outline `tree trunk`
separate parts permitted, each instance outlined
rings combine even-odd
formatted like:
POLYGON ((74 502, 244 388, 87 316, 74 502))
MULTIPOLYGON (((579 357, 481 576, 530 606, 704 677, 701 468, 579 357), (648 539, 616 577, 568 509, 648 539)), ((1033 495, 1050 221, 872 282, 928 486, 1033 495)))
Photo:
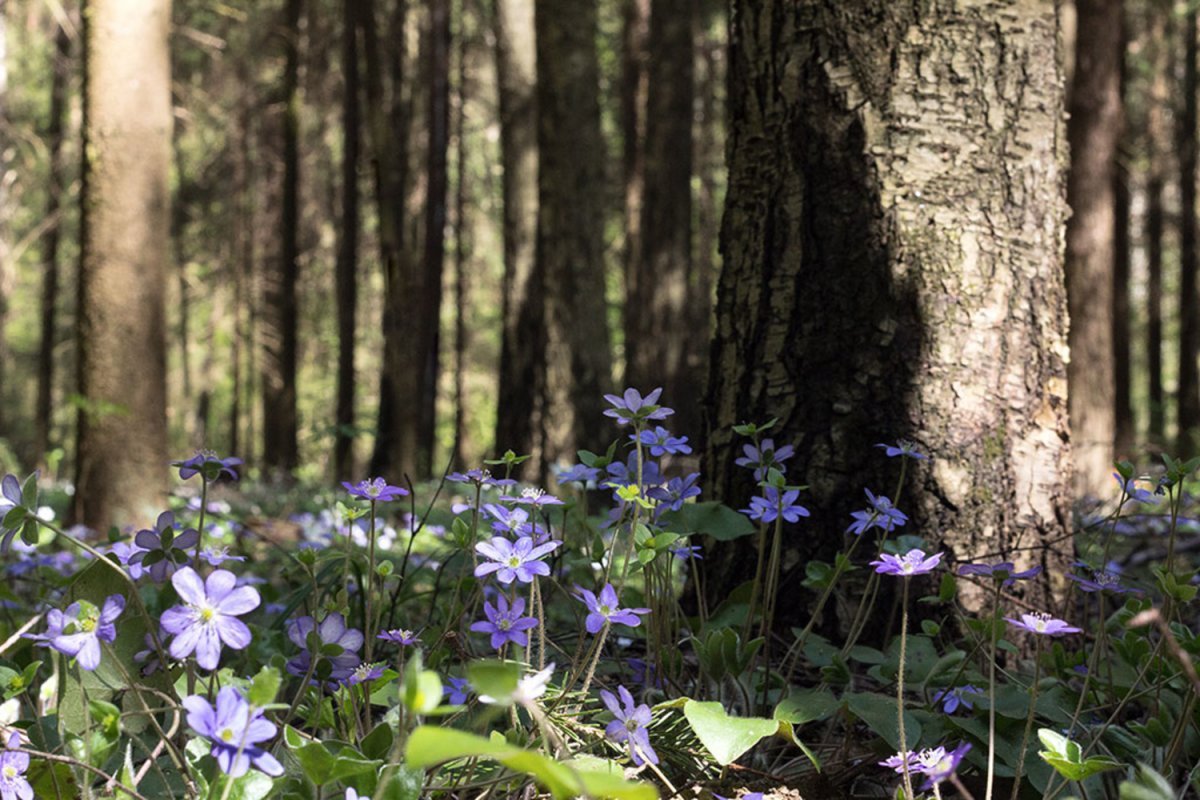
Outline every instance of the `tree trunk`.
POLYGON ((41 254, 43 270, 35 427, 36 435, 34 463, 44 466, 51 444, 51 433, 53 421, 53 390, 59 285, 59 245, 62 228, 62 199, 64 191, 63 160, 64 127, 67 111, 67 89, 70 71, 71 41, 66 29, 60 23, 56 32, 50 92, 49 115, 46 133, 48 156, 46 219, 50 221, 41 239, 41 254))
POLYGON ((339 479, 354 480, 353 446, 354 442, 355 368, 354 364, 357 306, 357 254, 359 222, 358 160, 360 135, 358 41, 358 0, 343 0, 343 42, 342 53, 343 85, 342 108, 343 120, 342 209, 336 280, 338 319, 338 368, 334 470, 339 479))
POLYGON ((1169 101, 1167 83, 1170 42, 1167 14, 1159 10, 1153 12, 1149 35, 1153 76, 1146 120, 1146 142, 1148 173, 1146 179, 1146 188, 1147 312, 1147 370, 1149 409, 1148 440, 1152 449, 1165 447, 1165 420, 1166 400, 1163 385, 1163 257, 1165 218, 1165 189, 1170 168, 1171 145, 1167 115, 1169 101))
POLYGON ((1196 207, 1197 155, 1197 92, 1200 88, 1197 60, 1197 13, 1193 10, 1186 14, 1183 29, 1185 46, 1183 114, 1178 127, 1176 147, 1180 164, 1180 256, 1181 260, 1180 295, 1180 341, 1178 387, 1178 431, 1177 456, 1189 457, 1197 452, 1197 437, 1200 426, 1200 377, 1197 360, 1200 355, 1200 296, 1197 284, 1197 230, 1196 207))
POLYGON ((85 12, 84 123, 82 213, 83 244, 79 280, 78 324, 79 386, 85 401, 79 417, 74 518, 96 529, 150 521, 166 501, 167 472, 164 293, 169 254, 170 203, 169 184, 172 120, 168 39, 171 17, 170 0, 92 0, 85 12))
POLYGON ((1072 214, 1066 227, 1066 272, 1071 323, 1069 337, 1071 356, 1069 369, 1071 436, 1075 469, 1074 490, 1077 495, 1103 496, 1111 493, 1114 428, 1114 391, 1112 325, 1113 291, 1114 171, 1120 127, 1121 0, 1077 0, 1076 58, 1070 100, 1068 134, 1071 156, 1067 195, 1072 214))
MULTIPOLYGON (((691 197, 694 78, 693 24, 695 0, 658 0, 651 8, 649 40, 649 81, 644 158, 645 190, 641 209, 640 256, 634 261, 638 273, 627 298, 626 341, 627 374, 625 383, 645 391, 661 384, 668 398, 690 398, 699 396, 704 378, 693 371, 695 359, 688 356, 704 344, 688 324, 692 295, 690 291, 692 208, 691 197)), ((670 426, 675 433, 697 438, 701 424, 699 403, 679 401, 670 426)))
MULTIPOLYGON (((841 541, 849 511, 863 507, 863 486, 893 496, 899 466, 873 445, 908 439, 932 459, 909 465, 901 506, 912 517, 908 530, 931 537, 957 561, 1007 559, 1058 567, 1070 553, 1063 537, 1069 514, 1066 384, 1066 298, 1062 278, 1062 104, 1055 7, 1049 3, 1003 7, 981 0, 918 6, 874 0, 830 4, 807 0, 735 0, 731 10, 729 188, 722 232, 723 259, 707 398, 706 476, 713 496, 740 507, 756 489, 748 471, 734 464, 743 443, 731 430, 734 423, 777 419, 773 440, 797 447, 787 466, 790 482, 810 485, 802 500, 812 513, 785 581, 797 580, 813 551, 828 558, 841 541)), ((705 555, 708 594, 719 600, 754 572, 754 548, 721 545, 705 555)), ((806 616, 802 603, 794 603, 782 623, 806 616)))
POLYGON ((502 336, 500 360, 495 449, 502 452, 506 449, 532 456, 530 464, 541 464, 540 437, 535 432, 541 430, 541 396, 544 373, 542 364, 544 319, 543 291, 540 274, 535 271, 535 248, 537 233, 538 172, 536 82, 536 56, 533 0, 494 0, 494 21, 501 134, 504 260, 504 275, 502 293, 502 336))
POLYGON ((624 246, 623 257, 625 300, 622 309, 622 318, 625 353, 625 385, 633 385, 639 378, 631 372, 632 353, 629 349, 639 334, 640 309, 636 301, 643 293, 638 281, 645 281, 641 237, 646 179, 645 173, 647 106, 649 87, 649 56, 648 41, 651 12, 651 0, 622 0, 621 9, 622 23, 620 93, 620 121, 621 127, 624 230, 624 246))
MULTIPOLYGON (((693 341, 687 352, 690 360, 687 368, 702 381, 707 369, 708 350, 711 337, 713 305, 713 287, 719 275, 718 256, 718 235, 720 220, 718 175, 724 175, 725 84, 724 59, 727 49, 725 33, 728 28, 723 4, 709 2, 702 10, 696 35, 700 69, 697 79, 697 94, 700 100, 695 143, 696 152, 694 170, 697 174, 695 254, 691 262, 692 274, 688 281, 690 297, 688 302, 689 318, 687 325, 693 341), (714 25, 713 19, 719 12, 719 25, 714 25), (714 29, 722 31, 722 35, 715 34, 714 29)), ((703 396, 703 390, 695 396, 703 396)))
POLYGON ((6 0, 0 0, 0 440, 9 436, 7 419, 10 401, 7 393, 10 383, 7 373, 10 360, 6 334, 10 300, 15 271, 10 262, 12 256, 11 231, 11 218, 15 207, 9 192, 13 183, 9 176, 13 124, 10 118, 8 91, 8 52, 7 21, 9 13, 6 0))
POLYGON ((281 193, 280 251, 278 261, 264 278, 263 371, 263 466, 277 476, 290 476, 298 465, 296 376, 297 372, 297 287, 299 264, 299 96, 298 85, 300 25, 303 0, 287 0, 285 27, 285 64, 283 80, 283 173, 281 193))
POLYGON ((454 402, 452 460, 455 465, 465 465, 464 453, 467 449, 466 408, 467 403, 466 390, 467 355, 470 333, 466 318, 470 315, 468 278, 469 228, 467 221, 468 176, 466 134, 466 107, 469 95, 469 81, 468 54, 471 46, 467 24, 469 5, 467 0, 461 0, 457 44, 457 91, 454 120, 456 175, 454 209, 454 287, 455 303, 453 349, 453 388, 454 402))
POLYGON ((535 8, 539 169, 539 217, 536 258, 544 285, 546 378, 544 392, 542 469, 555 462, 574 463, 577 448, 595 449, 612 438, 612 430, 601 413, 606 406, 601 395, 611 388, 612 367, 605 295, 604 230, 604 148, 601 134, 596 39, 596 8, 593 0, 561 0, 537 4, 535 8))
POLYGON ((1126 89, 1128 81, 1128 31, 1120 1, 1116 16, 1123 31, 1119 41, 1119 69, 1118 146, 1114 158, 1112 187, 1114 202, 1113 254, 1112 355, 1114 386, 1114 456, 1118 459, 1136 460, 1135 446, 1136 430, 1132 401, 1131 330, 1131 306, 1130 302, 1132 245, 1131 175, 1128 162, 1134 149, 1131 121, 1126 110, 1126 89))

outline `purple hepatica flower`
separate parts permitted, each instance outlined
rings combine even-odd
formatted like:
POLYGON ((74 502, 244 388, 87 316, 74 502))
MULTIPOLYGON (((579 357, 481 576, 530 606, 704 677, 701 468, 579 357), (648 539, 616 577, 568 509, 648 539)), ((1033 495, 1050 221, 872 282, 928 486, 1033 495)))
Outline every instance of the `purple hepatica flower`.
POLYGON ((370 501, 383 502, 391 502, 399 499, 409 494, 408 490, 401 487, 388 484, 386 480, 380 477, 362 481, 357 484, 352 484, 348 482, 342 482, 343 487, 348 491, 351 496, 370 501))
POLYGON ((510 509, 498 504, 488 503, 483 505, 481 510, 484 515, 493 519, 492 529, 497 532, 504 533, 519 534, 523 527, 527 525, 529 520, 529 512, 521 508, 510 509))
POLYGON ((909 772, 916 771, 920 766, 919 754, 915 752, 909 751, 895 754, 882 761, 878 762, 879 765, 893 770, 897 773, 902 774, 905 770, 906 762, 909 772))
POLYGON ((76 658, 80 669, 91 671, 98 667, 101 659, 101 642, 112 643, 116 637, 115 621, 124 610, 126 601, 123 595, 114 594, 107 597, 101 609, 86 600, 71 603, 63 613, 55 609, 47 613, 47 630, 43 634, 26 636, 69 657, 76 658))
POLYGON ((583 484, 594 483, 600 480, 601 474, 601 470, 581 463, 577 463, 569 468, 558 472, 556 478, 559 484, 571 482, 577 482, 583 484))
POLYGON ((1113 476, 1116 480, 1121 490, 1126 496, 1126 503, 1134 502, 1148 504, 1155 504, 1157 500, 1152 492, 1148 490, 1139 488, 1136 484, 1136 478, 1123 479, 1119 473, 1113 473, 1113 476))
POLYGON ((664 511, 679 511, 687 499, 701 495, 701 488, 695 484, 700 477, 700 473, 691 473, 685 477, 678 477, 670 479, 665 486, 655 486, 647 491, 647 496, 652 499, 658 501, 660 509, 664 511))
POLYGON ((771 468, 783 473, 787 471, 783 463, 794 455, 794 448, 790 445, 785 445, 776 449, 773 439, 765 438, 757 446, 753 443, 748 443, 743 446, 744 456, 735 460, 735 464, 754 470, 754 477, 756 481, 762 481, 771 468))
POLYGON ((510 607, 506 598, 502 595, 497 598, 496 607, 485 601, 484 610, 488 620, 473 623, 470 627, 472 631, 491 634, 490 645, 498 651, 505 643, 511 642, 524 647, 528 644, 527 630, 537 626, 537 618, 522 616, 525 609, 525 601, 519 597, 515 599, 510 607))
POLYGON ((952 714, 956 712, 960 706, 973 711, 973 697, 984 695, 982 690, 972 685, 947 688, 938 691, 933 698, 933 704, 941 702, 943 713, 952 714))
POLYGON ((24 503, 22 487, 15 475, 6 474, 0 482, 0 553, 7 553, 17 532, 22 528, 26 518, 24 514, 18 513, 14 514, 15 519, 7 526, 3 522, 12 511, 22 507, 24 503))
POLYGON ((363 663, 356 667, 345 681, 346 684, 351 686, 370 682, 376 680, 382 676, 385 670, 385 665, 382 663, 363 663))
POLYGON ((505 487, 515 485, 517 480, 505 478, 494 478, 489 470, 483 469, 472 469, 465 472, 454 472, 447 475, 447 480, 452 482, 493 487, 505 487))
POLYGON ((215 707, 211 706, 203 696, 195 695, 184 698, 182 704, 188 712, 187 723, 194 731, 212 742, 211 752, 222 772, 233 778, 243 776, 252 765, 269 776, 278 776, 284 772, 282 765, 266 750, 258 745, 276 736, 276 725, 263 718, 261 709, 252 708, 236 687, 226 686, 219 691, 215 707))
POLYGON ((925 460, 929 457, 917 451, 914 443, 903 440, 900 440, 894 445, 883 443, 876 444, 875 447, 885 449, 885 455, 889 458, 893 458, 902 456, 916 460, 925 460))
POLYGON ((233 457, 223 459, 218 457, 212 450, 198 450, 192 458, 181 461, 172 462, 172 465, 178 467, 180 478, 186 480, 199 473, 206 482, 216 481, 223 473, 235 481, 239 479, 234 467, 239 466, 243 463, 241 459, 233 457))
POLYGON ((692 449, 688 443, 688 437, 675 437, 666 429, 657 425, 653 431, 643 430, 639 433, 630 435, 630 441, 636 444, 640 443, 648 447, 651 455, 656 458, 669 454, 673 455, 688 454, 692 453, 692 449))
POLYGON ((800 518, 810 516, 810 512, 805 508, 795 503, 799 496, 799 489, 786 491, 781 495, 777 488, 769 486, 764 489, 765 497, 755 497, 751 499, 749 508, 741 510, 748 516, 765 524, 775 521, 780 515, 786 522, 793 523, 798 522, 800 518))
POLYGON ((142 552, 134 542, 117 542, 111 546, 110 551, 125 568, 131 578, 136 581, 140 579, 147 570, 141 563, 139 558, 136 562, 133 557, 142 552))
POLYGON ((13 731, 6 741, 4 750, 0 752, 0 799, 5 800, 33 800, 35 795, 32 786, 25 777, 30 761, 29 754, 18 749, 21 743, 21 734, 13 731))
POLYGON ((536 546, 531 537, 522 537, 514 544, 502 537, 492 537, 490 542, 481 542, 475 545, 476 551, 491 560, 476 567, 473 575, 480 577, 495 572, 499 581, 504 584, 511 584, 515 579, 523 583, 531 583, 535 575, 547 576, 551 573, 549 565, 539 560, 557 548, 559 543, 552 541, 536 546))
POLYGON ((154 646, 154 640, 150 633, 144 634, 144 649, 135 653, 133 657, 135 663, 141 664, 140 674, 144 677, 149 676, 163 667, 157 651, 154 646))
POLYGON ((925 552, 919 549, 914 549, 902 556, 897 556, 889 554, 881 554, 878 560, 869 563, 876 568, 876 573, 895 575, 905 577, 930 573, 938 566, 944 554, 938 553, 927 558, 925 552))
POLYGON ((258 591, 250 586, 236 587, 237 579, 230 571, 220 569, 213 571, 205 581, 190 567, 184 567, 173 574, 171 581, 184 604, 175 606, 163 613, 161 620, 162 630, 174 637, 169 647, 169 653, 173 658, 181 660, 194 653, 198 664, 202 669, 213 670, 218 666, 222 645, 238 650, 244 649, 252 642, 249 628, 237 618, 257 608, 261 601, 258 591))
POLYGON ((176 535, 174 514, 168 510, 158 516, 153 529, 144 529, 137 532, 134 542, 140 551, 131 555, 130 560, 141 564, 145 571, 157 582, 163 582, 176 571, 178 567, 187 564, 190 555, 189 551, 195 548, 199 540, 199 533, 194 529, 188 529, 176 535))
POLYGON ((318 660, 312 675, 320 681, 339 682, 347 679, 361 662, 357 652, 363 643, 363 633, 357 629, 348 628, 342 613, 334 612, 326 615, 318 626, 312 616, 302 616, 290 621, 287 626, 288 637, 302 651, 287 662, 286 669, 291 675, 307 676, 315 649, 318 660))
POLYGON ((1107 570, 1092 570, 1093 577, 1089 579, 1077 574, 1068 574, 1068 578, 1075 582, 1082 591, 1091 593, 1096 592, 1103 592, 1115 595, 1130 593, 1140 595, 1140 591, 1132 588, 1121 586, 1121 577, 1118 573, 1107 570))
POLYGON ((655 405, 663 390, 660 386, 643 397, 639 391, 633 388, 627 388, 621 396, 608 394, 603 397, 613 407, 604 411, 604 415, 616 419, 619 425, 627 425, 635 421, 661 421, 674 413, 673 409, 655 405))
POLYGON ((658 757, 650 743, 647 728, 652 719, 650 707, 646 704, 636 705, 631 693, 623 686, 617 686, 620 700, 609 691, 601 690, 601 698, 605 705, 615 718, 606 727, 606 736, 615 742, 628 744, 630 755, 635 765, 639 766, 647 761, 654 765, 659 763, 658 757))
POLYGON ((851 532, 856 535, 860 535, 873 528, 878 528, 885 533, 889 533, 899 526, 904 526, 908 520, 907 515, 894 507, 890 499, 882 495, 875 495, 868 489, 864 489, 872 508, 851 513, 855 521, 847 528, 847 532, 851 532))
POLYGON ((970 576, 987 577, 1001 582, 1004 587, 1013 586, 1017 580, 1023 580, 1031 578, 1041 573, 1042 567, 1036 566, 1028 570, 1016 572, 1013 562, 1000 562, 995 564, 967 564, 959 567, 958 572, 959 576, 970 576))
POLYGON ((690 546, 684 543, 671 546, 670 549, 675 558, 685 561, 692 559, 696 559, 703 560, 702 551, 702 547, 698 545, 694 546, 690 546))
POLYGON ((387 631, 379 633, 376 638, 403 646, 410 646, 419 645, 419 632, 415 632, 407 629, 392 629, 387 631))
POLYGON ((504 495, 500 497, 500 501, 529 505, 538 508, 550 505, 564 505, 563 501, 552 495, 547 494, 544 490, 536 488, 525 488, 519 496, 504 495))
POLYGON ((944 747, 938 747, 925 750, 918 754, 918 762, 917 771, 926 776, 926 782, 921 789, 926 790, 932 789, 936 785, 948 779, 954 774, 963 758, 971 749, 972 745, 964 742, 959 744, 953 751, 947 752, 944 747))
POLYGON ((201 558, 211 566, 217 567, 222 565, 225 561, 236 561, 241 562, 245 561, 245 556, 240 556, 230 555, 227 547, 207 547, 201 553, 201 558))
POLYGON ((595 634, 599 632, 606 622, 623 624, 632 627, 640 626, 640 615, 651 613, 649 608, 621 608, 615 589, 610 584, 606 584, 598 596, 591 591, 577 587, 577 593, 589 610, 585 623, 588 633, 595 634))
POLYGON ((463 705, 467 703, 471 690, 470 683, 466 678, 447 677, 447 685, 443 685, 443 693, 448 704, 453 705, 463 705))
POLYGON ((642 659, 636 658, 627 658, 626 662, 631 672, 631 680, 635 683, 642 686, 652 686, 656 688, 662 688, 666 682, 658 674, 654 665, 642 659))
POLYGON ((1040 613, 1022 613, 1020 620, 1005 618, 1013 626, 1038 635, 1057 636, 1081 632, 1080 628, 1071 626, 1064 621, 1052 617, 1048 614, 1040 613))
MULTIPOLYGON (((630 485, 637 482, 638 473, 637 452, 631 452, 625 462, 616 461, 607 465, 606 471, 610 477, 605 481, 606 485, 618 487, 630 485)), ((664 482, 661 470, 657 462, 649 459, 643 459, 642 466, 642 477, 641 486, 646 487, 658 486, 664 482)))

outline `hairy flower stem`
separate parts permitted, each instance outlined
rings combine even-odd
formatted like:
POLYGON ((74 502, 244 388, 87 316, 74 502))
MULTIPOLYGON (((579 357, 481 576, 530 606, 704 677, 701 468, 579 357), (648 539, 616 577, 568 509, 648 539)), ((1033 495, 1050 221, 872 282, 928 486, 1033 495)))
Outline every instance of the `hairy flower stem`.
POLYGON ((371 662, 373 655, 373 644, 375 633, 374 607, 376 544, 376 499, 370 499, 370 517, 368 539, 368 570, 365 589, 364 604, 365 662, 371 662))
POLYGON ((743 624, 742 637, 743 641, 748 640, 752 628, 759 597, 761 593, 763 572, 766 559, 767 543, 767 527, 766 523, 760 523, 759 527, 757 549, 758 547, 758 556, 747 614, 743 624))
POLYGON ((832 595, 839 579, 849 566, 854 552, 862 538, 861 535, 854 538, 843 556, 835 558, 835 565, 834 572, 818 600, 818 602, 805 627, 784 656, 785 665, 790 661, 790 666, 786 667, 785 672, 788 685, 792 682, 795 672, 803 653, 803 648, 807 638, 811 633, 825 606, 832 595))
POLYGON ((908 750, 904 714, 904 679, 907 639, 909 586, 910 578, 906 576, 903 580, 902 597, 902 624, 900 636, 900 646, 897 679, 897 715, 900 750, 902 761, 904 783, 907 800, 915 800, 909 766, 908 750))
MULTIPOLYGON (((300 687, 288 709, 287 712, 279 726, 281 730, 285 730, 288 724, 295 714, 304 696, 309 688, 319 657, 314 654, 309 659, 310 663, 300 687)), ((399 674, 403 675, 403 669, 401 669, 399 674)))
POLYGON ((989 671, 989 709, 988 760, 985 795, 985 800, 992 800, 993 794, 995 771, 996 717, 996 676, 999 624, 1001 581, 994 581, 990 626, 989 671))
POLYGON ((595 671, 599 662, 610 626, 609 622, 606 620, 600 632, 597 643, 594 655, 587 670, 581 692, 585 697, 594 677, 595 671))
POLYGON ((1041 637, 1037 636, 1035 642, 1034 669, 1033 682, 1030 691, 1030 702, 1024 730, 1020 745, 1010 798, 1010 800, 1018 800, 1024 768, 1025 754, 1031 733, 1036 712, 1036 704, 1038 697, 1040 674, 1040 657, 1042 646, 1041 637))
POLYGON ((198 520, 198 533, 194 556, 195 568, 199 574, 203 577, 203 568, 201 556, 204 538, 204 526, 207 507, 208 481, 202 472, 201 499, 198 520))

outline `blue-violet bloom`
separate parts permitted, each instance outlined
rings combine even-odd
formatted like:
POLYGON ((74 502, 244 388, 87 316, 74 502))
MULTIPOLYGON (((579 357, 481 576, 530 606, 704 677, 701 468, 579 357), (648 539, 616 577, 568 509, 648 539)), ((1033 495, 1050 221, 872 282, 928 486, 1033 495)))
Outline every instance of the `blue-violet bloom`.
POLYGON ((169 653, 174 659, 182 660, 194 652, 199 666, 208 670, 217 669, 223 644, 237 651, 248 647, 251 641, 251 631, 238 617, 254 610, 262 602, 258 591, 250 586, 237 587, 237 578, 228 570, 216 569, 203 581, 192 567, 183 567, 172 575, 171 581, 183 603, 166 610, 161 617, 162 630, 174 637, 169 647, 169 653))
POLYGON ((262 709, 252 708, 236 687, 226 685, 218 693, 215 707, 210 705, 204 697, 195 695, 184 698, 182 704, 188 713, 187 723, 196 733, 208 739, 212 744, 211 752, 222 772, 232 778, 243 776, 252 765, 269 776, 278 776, 284 772, 283 766, 260 744, 276 736, 276 725, 264 718, 262 709))

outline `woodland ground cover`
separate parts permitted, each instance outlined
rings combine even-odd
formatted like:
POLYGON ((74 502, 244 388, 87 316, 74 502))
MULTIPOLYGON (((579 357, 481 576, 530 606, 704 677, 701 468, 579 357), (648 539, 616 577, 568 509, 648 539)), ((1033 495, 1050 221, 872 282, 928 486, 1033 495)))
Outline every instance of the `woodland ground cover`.
POLYGON ((175 463, 182 488, 149 529, 101 534, 58 526, 61 487, 38 487, 38 476, 3 478, 2 543, 8 580, 0 587, 1 797, 363 798, 584 796, 601 798, 805 796, 1174 798, 1200 787, 1195 619, 1194 519, 1185 484, 1200 464, 1167 458, 1151 476, 1117 464, 1118 501, 1080 515, 1074 564, 1051 576, 1025 557, 966 564, 910 525, 902 489, 909 464, 927 457, 909 443, 880 443, 876 456, 895 466, 894 487, 864 487, 864 506, 847 521, 815 521, 804 507, 804 476, 788 474, 793 448, 772 438, 772 422, 738 426, 746 441, 738 466, 752 472, 760 490, 739 510, 703 500, 703 478, 672 463, 695 445, 668 429, 672 412, 653 390, 606 396, 616 441, 604 454, 584 452, 551 488, 521 486, 509 476, 522 459, 515 453, 416 488, 373 479, 279 493, 265 486, 237 486, 240 461, 204 452, 175 463), (756 577, 710 609, 700 589, 706 541, 737 539, 758 553, 756 577), (784 537, 841 529, 843 549, 832 563, 809 562, 803 586, 781 586, 784 537), (1023 598, 1022 585, 1044 579, 1062 587, 1062 608, 1033 608, 1023 598), (777 623, 782 605, 805 605, 807 625, 785 631, 777 623))

